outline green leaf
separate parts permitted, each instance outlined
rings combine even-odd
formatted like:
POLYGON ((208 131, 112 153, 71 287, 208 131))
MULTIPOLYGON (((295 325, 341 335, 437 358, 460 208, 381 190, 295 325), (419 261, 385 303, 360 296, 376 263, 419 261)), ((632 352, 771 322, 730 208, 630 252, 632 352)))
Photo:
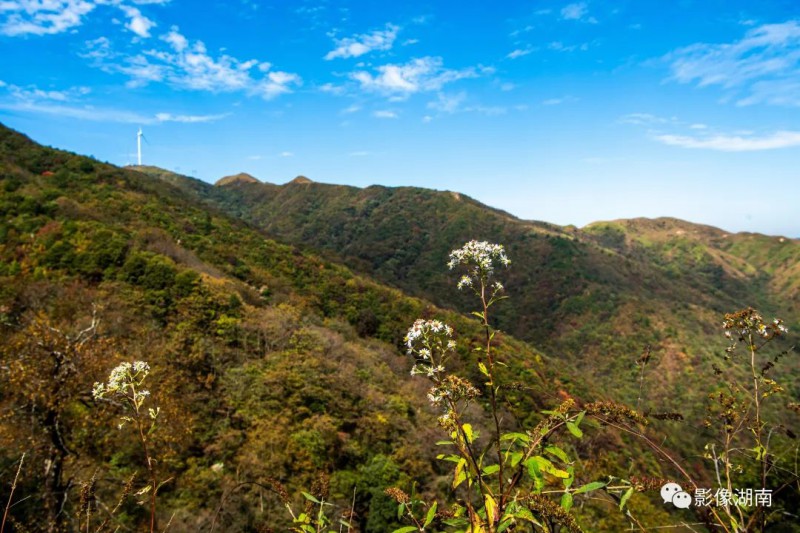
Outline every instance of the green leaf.
POLYGON ((429 509, 426 516, 426 519, 424 523, 423 527, 426 527, 432 523, 435 517, 437 508, 437 502, 434 502, 432 506, 429 509))
POLYGON ((484 497, 485 507, 487 519, 490 523, 494 523, 498 517, 498 511, 497 504, 490 494, 485 494, 484 497))
POLYGON ((512 519, 507 519, 509 520, 505 520, 500 523, 497 529, 497 533, 501 533, 507 530, 510 526, 514 524, 514 520, 512 519))
POLYGON ((398 506, 397 516, 398 520, 401 520, 405 512, 405 504, 403 503, 399 503, 398 506))
POLYGON ((599 489, 605 487, 608 483, 597 481, 593 482, 590 482, 578 488, 573 494, 581 494, 599 489))
POLYGON ((512 467, 516 467, 524 456, 525 455, 521 452, 515 452, 510 455, 510 463, 512 467))
POLYGON ((561 499, 561 506, 564 510, 568 512, 571 508, 573 504, 573 495, 569 492, 565 492, 561 499))
POLYGON ((536 464, 536 470, 540 472, 544 472, 559 478, 568 478, 570 477, 569 473, 563 470, 556 468, 551 461, 541 456, 535 456, 526 460, 525 464, 530 469, 532 464, 536 464))
POLYGON ((523 433, 515 432, 509 432, 501 436, 500 440, 503 441, 511 440, 515 442, 518 440, 524 442, 522 443, 527 444, 530 442, 530 438, 527 434, 523 433))
POLYGON ((544 487, 544 478, 539 467, 539 463, 532 458, 528 458, 523 464, 527 467, 527 471, 529 475, 534 482, 534 488, 537 493, 541 492, 544 487))
POLYGON ((467 475, 465 467, 466 467, 466 460, 462 458, 458 463, 455 469, 454 476, 453 485, 453 489, 457 488, 466 478, 467 475))
POLYGON ((544 451, 556 457, 565 463, 569 463, 570 461, 567 455, 563 450, 556 446, 552 445, 549 445, 545 447, 544 451))
POLYGON ((574 422, 576 426, 579 426, 583 419, 584 419, 586 412, 587 411, 581 411, 576 417, 575 421, 574 422))
POLYGON ((312 502, 317 504, 321 504, 321 502, 312 495, 306 492, 301 492, 304 497, 304 498, 312 502))
POLYGON ((752 450, 755 454, 755 460, 759 461, 763 460, 764 457, 766 453, 766 449, 764 446, 760 445, 756 445, 752 450))
POLYGON ((562 480, 564 485, 565 489, 569 489, 572 485, 573 484, 575 479, 574 474, 574 466, 570 465, 567 469, 567 471, 569 475, 569 477, 562 480))
POLYGON ((482 362, 478 362, 478 366, 481 373, 487 377, 489 377, 489 373, 484 363, 482 362))
POLYGON ((630 487, 623 495, 621 498, 619 507, 620 511, 623 510, 623 509, 625 505, 632 495, 634 491, 634 487, 630 487))
POLYGON ((471 424, 467 423, 466 423, 462 425, 462 429, 467 440, 467 443, 471 444, 473 442, 474 438, 473 429, 471 424))
POLYGON ((407 533, 419 531, 418 530, 416 526, 405 526, 400 528, 393 531, 392 533, 407 533))
POLYGON ((567 428, 574 436, 578 438, 582 438, 583 434, 582 430, 573 422, 567 420, 566 424, 567 428))
POLYGON ((492 464, 494 465, 489 465, 484 467, 483 469, 483 473, 487 475, 490 475, 498 472, 500 468, 499 464, 492 464))

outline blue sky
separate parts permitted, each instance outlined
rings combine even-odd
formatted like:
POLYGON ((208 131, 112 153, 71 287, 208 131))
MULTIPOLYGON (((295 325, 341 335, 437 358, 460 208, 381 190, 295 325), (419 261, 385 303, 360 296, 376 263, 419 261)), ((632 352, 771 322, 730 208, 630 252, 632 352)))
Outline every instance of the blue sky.
POLYGON ((728 229, 800 237, 800 7, 795 0, 688 0, 448 2, 298 1, 81 0, 0 0, 0 121, 44 143, 122 165, 136 162, 136 129, 145 130, 144 162, 211 181, 244 170, 267 182, 283 183, 302 173, 315 181, 356 185, 418 186, 458 191, 524 218, 579 225, 616 218, 672 216, 728 229))

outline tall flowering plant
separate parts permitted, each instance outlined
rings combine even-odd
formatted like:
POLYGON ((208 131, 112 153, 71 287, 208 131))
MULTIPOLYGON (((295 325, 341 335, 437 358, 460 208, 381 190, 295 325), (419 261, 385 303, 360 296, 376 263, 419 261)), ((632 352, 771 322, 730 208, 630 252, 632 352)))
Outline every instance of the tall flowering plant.
POLYGON ((156 462, 152 454, 150 443, 151 436, 156 428, 156 424, 160 411, 159 407, 149 407, 145 409, 145 403, 150 396, 149 390, 145 389, 145 381, 151 371, 148 363, 143 361, 123 362, 112 370, 106 383, 95 383, 92 393, 95 400, 108 399, 121 403, 125 413, 121 415, 118 427, 121 431, 128 423, 133 426, 135 434, 144 454, 150 482, 135 494, 141 496, 149 494, 150 512, 150 533, 156 531, 156 498, 158 490, 163 483, 159 484, 156 468, 156 462))
POLYGON ((496 332, 490 323, 490 308, 505 298, 503 285, 495 279, 498 272, 511 264, 502 245, 471 240, 461 248, 450 252, 448 267, 462 272, 456 288, 473 292, 480 303, 474 314, 480 321, 484 334, 482 345, 474 350, 478 356, 477 368, 484 379, 482 390, 466 379, 448 372, 447 363, 457 352, 453 329, 439 320, 416 320, 405 336, 407 352, 414 360, 411 372, 432 382, 427 399, 442 412, 437 421, 449 438, 439 443, 451 450, 438 457, 453 464, 451 487, 456 495, 454 506, 440 510, 437 502, 427 503, 394 487, 386 492, 398 502, 399 514, 412 524, 399 529, 395 533, 422 531, 439 525, 455 531, 474 533, 492 533, 529 527, 546 522, 571 531, 581 531, 570 512, 574 495, 605 487, 606 483, 598 482, 572 489, 575 477, 572 462, 564 450, 547 442, 554 432, 567 426, 574 435, 582 434, 579 426, 586 413, 576 411, 571 400, 549 412, 539 425, 528 431, 510 431, 503 424, 500 409, 501 387, 496 374, 498 362, 494 344, 496 332), (491 423, 486 436, 472 423, 467 420, 466 408, 474 402, 483 402, 491 414, 491 423), (544 495, 545 488, 557 486, 556 492, 562 495, 560 504, 544 495))

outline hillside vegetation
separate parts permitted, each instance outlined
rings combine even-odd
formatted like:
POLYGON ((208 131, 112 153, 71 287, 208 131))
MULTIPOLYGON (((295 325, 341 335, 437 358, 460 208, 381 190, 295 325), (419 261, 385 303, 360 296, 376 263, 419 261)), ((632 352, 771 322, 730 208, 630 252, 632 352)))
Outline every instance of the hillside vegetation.
MULTIPOLYGON (((424 380, 412 375, 414 360, 406 354, 406 334, 416 319, 443 320, 454 328, 456 345, 448 370, 477 386, 478 395, 463 413, 474 423, 474 435, 531 430, 555 416, 540 411, 566 405, 594 405, 609 423, 624 415, 635 421, 635 432, 587 417, 583 430, 547 441, 578 487, 595 480, 625 480, 629 489, 576 496, 563 506, 585 530, 617 531, 635 524, 660 525, 700 520, 690 512, 666 508, 658 495, 658 482, 679 474, 648 442, 664 443, 700 483, 714 481, 701 447, 713 435, 699 424, 711 385, 712 363, 726 345, 720 330, 722 314, 753 303, 769 315, 780 310, 792 329, 797 318, 797 241, 760 236, 725 236, 699 227, 678 221, 622 221, 575 229, 522 221, 457 194, 414 189, 352 188, 317 184, 303 177, 281 187, 237 176, 216 187, 153 167, 122 169, 85 157, 44 147, 0 124, 0 505, 13 501, 5 531, 98 531, 142 531, 149 522, 147 483, 147 457, 153 456, 158 477, 158 531, 221 531, 285 531, 292 523, 284 505, 301 510, 324 497, 336 519, 345 515, 354 532, 387 532, 407 524, 387 489, 400 488, 444 505, 453 492, 451 464, 437 459, 442 432, 424 380), (475 310, 446 267, 449 252, 472 238, 504 243, 513 266, 502 273, 509 298, 493 306, 491 349, 497 358, 497 403, 481 369, 486 330, 467 312, 475 310), (91 393, 118 363, 148 361, 147 405, 160 407, 150 451, 145 454, 128 426, 118 430, 122 403, 91 393), (19 473, 11 496, 6 490, 19 473)), ((798 493, 792 485, 774 500, 777 510, 787 509, 798 493)), ((787 396, 798 398, 796 374, 779 374, 787 396)), ((781 410, 776 416, 785 429, 796 427, 797 415, 781 410)), ((796 355, 788 352, 789 366, 796 372, 796 355)), ((546 479, 560 483, 562 469, 546 479)), ((792 519, 777 522, 791 531, 792 519)))
MULTIPOLYGON (((460 194, 407 187, 391 188, 376 186, 361 188, 307 182, 282 185, 246 182, 218 183, 216 187, 173 175, 172 182, 212 205, 257 226, 279 240, 318 251, 378 280, 446 307, 469 312, 469 297, 450 290, 447 272, 441 268, 453 244, 473 239, 504 243, 516 265, 506 276, 506 287, 516 298, 495 314, 498 327, 579 368, 582 375, 616 393, 616 399, 633 403, 639 395, 634 360, 649 345, 657 363, 652 371, 658 375, 650 390, 652 400, 666 409, 678 410, 703 404, 692 392, 700 387, 719 344, 718 324, 723 313, 752 305, 766 314, 785 317, 791 329, 800 325, 800 240, 752 234, 733 234, 714 228, 673 219, 638 219, 596 223, 580 229, 518 219, 460 194)), ((792 394, 800 392, 797 372, 790 378, 792 394)))

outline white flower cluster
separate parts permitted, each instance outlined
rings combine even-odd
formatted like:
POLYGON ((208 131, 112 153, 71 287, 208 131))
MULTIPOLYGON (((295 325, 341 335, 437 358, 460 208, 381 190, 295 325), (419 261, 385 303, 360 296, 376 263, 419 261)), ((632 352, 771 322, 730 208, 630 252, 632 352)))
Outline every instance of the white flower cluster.
POLYGON ((450 252, 448 266, 451 270, 462 264, 468 267, 469 275, 463 275, 458 283, 458 289, 473 286, 474 282, 480 279, 485 281, 493 274, 496 262, 507 267, 511 263, 505 253, 503 245, 473 240, 466 243, 462 248, 450 252))
POLYGON ((419 364, 415 364, 411 370, 411 375, 423 374, 430 378, 434 378, 445 371, 443 363, 447 353, 455 350, 456 344, 452 339, 453 329, 448 325, 438 320, 431 320, 417 319, 407 333, 405 339, 408 354, 416 357, 419 364))
MULTIPOLYGON (((106 384, 95 382, 92 393, 95 399, 101 398, 107 394, 114 394, 118 393, 124 395, 131 384, 141 384, 150 372, 150 368, 147 362, 141 361, 134 361, 133 363, 127 362, 123 362, 113 369, 106 384)), ((145 390, 139 390, 135 392, 137 396, 145 397, 149 396, 149 391, 145 390)))
POLYGON ((426 341, 432 337, 452 337, 453 330, 450 326, 438 320, 431 320, 417 319, 408 331, 406 335, 405 340, 409 354, 417 353, 424 359, 430 359, 430 346, 420 348, 416 347, 421 343, 427 345, 426 341))

